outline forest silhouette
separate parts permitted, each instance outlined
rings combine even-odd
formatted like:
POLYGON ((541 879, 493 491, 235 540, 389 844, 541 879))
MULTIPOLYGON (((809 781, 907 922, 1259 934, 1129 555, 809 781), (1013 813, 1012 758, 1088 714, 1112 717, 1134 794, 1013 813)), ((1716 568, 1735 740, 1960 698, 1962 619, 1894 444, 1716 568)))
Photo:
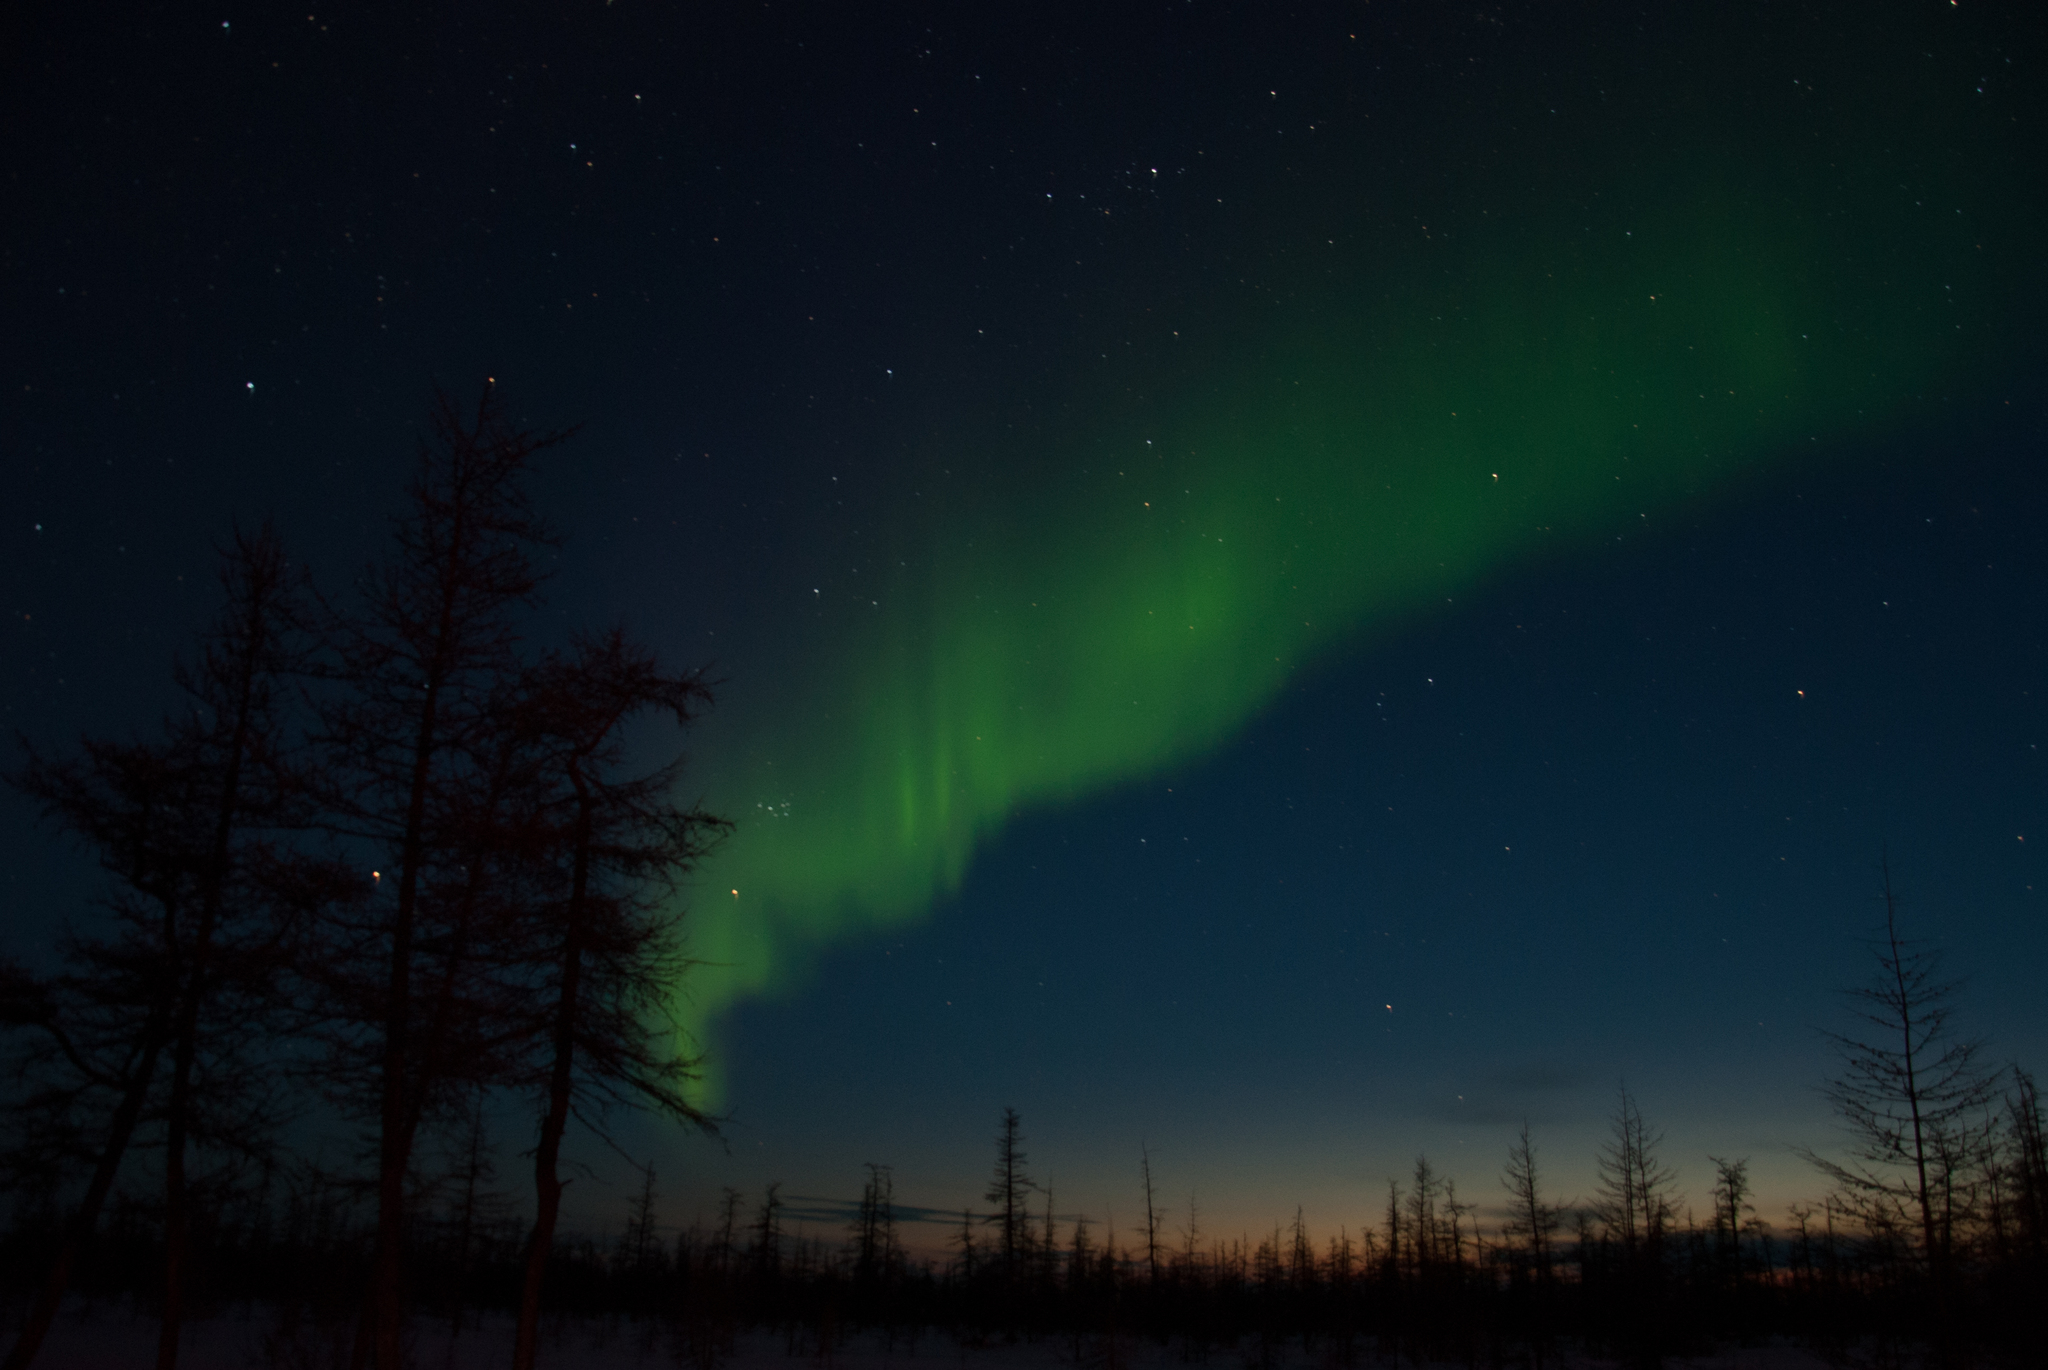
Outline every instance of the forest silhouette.
POLYGON ((401 1367, 411 1324, 509 1317, 519 1370, 540 1360, 542 1315, 636 1319, 702 1368, 732 1357, 752 1331, 824 1360, 858 1333, 894 1346, 938 1333, 968 1344, 1037 1339, 1079 1363, 1115 1366, 1141 1341, 1268 1366, 1298 1354, 1341 1365, 1408 1360, 1541 1366, 1589 1356, 1643 1364, 1731 1345, 1794 1341, 1835 1362, 1960 1364, 2037 1355, 2039 1307, 2048 1306, 2048 1146, 2033 1081, 1955 1027, 1961 990, 1906 930, 1886 872, 1882 916, 1825 1091, 1850 1144, 1807 1154, 1826 1192, 1773 1221, 1756 1211, 1746 1158, 1716 1158, 1703 1217, 1680 1199, 1665 1138, 1624 1087, 1583 1202, 1549 1191, 1538 1140, 1525 1124, 1481 1196, 1417 1157, 1360 1230, 1312 1234, 1299 1210, 1254 1237, 1204 1232, 1193 1204, 1170 1226, 1146 1151, 1133 1159, 1143 1225, 1125 1234, 1066 1213, 1031 1175, 1022 1117, 1004 1111, 983 1204, 942 1225, 897 1203, 893 1171, 875 1162, 827 1231, 794 1233, 779 1185, 676 1230, 662 1226, 651 1164, 615 1238, 560 1231, 565 1145, 619 1146, 612 1122, 626 1111, 713 1133, 689 1092, 696 1065, 666 1008, 690 973, 680 886, 729 825, 688 801, 679 740, 712 699, 702 671, 673 669, 618 627, 539 642, 534 625, 556 540, 526 491, 535 461, 570 435, 518 429, 489 385, 473 409, 439 399, 384 558, 333 598, 292 561, 274 529, 237 529, 221 550, 221 611, 174 670, 183 705, 152 732, 90 737, 62 752, 26 742, 9 779, 100 865, 102 898, 37 965, 0 965, 6 1072, 0 1167, 13 1204, 0 1255, 14 1316, 7 1370, 31 1365, 66 1300, 124 1300, 155 1319, 160 1370, 177 1365, 189 1321, 235 1306, 264 1309, 271 1362, 401 1367), (489 1123, 527 1118, 528 1201, 496 1175, 489 1123), (306 1153, 311 1117, 347 1128, 353 1154, 306 1153), (906 1240, 913 1217, 945 1241, 906 1240))

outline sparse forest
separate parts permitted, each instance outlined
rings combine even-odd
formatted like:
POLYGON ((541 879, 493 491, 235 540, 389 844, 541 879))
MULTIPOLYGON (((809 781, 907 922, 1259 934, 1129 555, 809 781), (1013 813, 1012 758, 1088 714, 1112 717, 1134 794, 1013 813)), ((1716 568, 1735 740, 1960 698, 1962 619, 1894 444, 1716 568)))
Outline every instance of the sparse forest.
POLYGON ((30 1365, 68 1292, 117 1277, 150 1299, 161 1325, 156 1365, 177 1365, 185 1313, 236 1288, 239 1267, 333 1271, 339 1241, 355 1280, 322 1287, 349 1307, 349 1364, 398 1367, 417 1275, 411 1268, 451 1144, 468 1137, 464 1236, 488 1230, 479 1197, 483 1100, 533 1116, 535 1214, 520 1295, 529 1328, 545 1295, 565 1135, 572 1116, 602 1143, 614 1109, 645 1109, 709 1129, 685 1095, 694 1065, 664 1009, 684 967, 678 884, 726 825, 678 799, 680 751, 647 765, 645 729, 629 753, 622 730, 650 718, 683 730, 711 700, 701 675, 673 672, 618 628, 544 642, 533 627, 554 539, 526 488, 535 457, 569 436, 517 429, 488 385, 473 410, 439 400, 384 557, 332 596, 291 561, 275 531, 237 532, 221 552, 222 610, 174 674, 184 700, 157 730, 132 738, 90 737, 64 753, 27 744, 10 780, 102 868, 102 909, 74 920, 46 966, 5 966, 6 1130, 0 1165, 16 1205, 7 1254, 10 1289, 32 1291, 4 1363, 30 1365), (356 1139, 359 1158, 323 1163, 292 1148, 322 1125, 356 1139), (256 1232, 291 1232, 289 1254, 254 1240, 256 1232), (308 1193, 320 1194, 314 1229, 297 1228, 308 1193))
MULTIPOLYGON (((2028 1364, 2048 1262, 2048 1156, 2033 1082, 2016 1074, 1997 1108, 1972 1125, 1967 1165, 1944 1174, 1944 1245, 1931 1261, 1913 1226, 1838 1191, 1771 1222, 1752 1205, 1744 1160, 1717 1159, 1700 1209, 1678 1199, 1661 1138, 1625 1091, 1616 1103, 1595 1197, 1569 1204, 1545 1189, 1538 1145, 1523 1131, 1505 1155, 1496 1193, 1467 1197, 1424 1156, 1388 1187, 1377 1223, 1317 1237, 1297 1213, 1260 1233, 1210 1239, 1185 1215, 1177 1241, 1152 1245, 1144 1228, 1120 1235, 1080 1215, 1060 1215, 1026 1169, 1020 1118, 1001 1120, 991 1192, 1014 1185, 1017 1204, 962 1212, 942 1250, 906 1242, 888 1167, 870 1164, 845 1226, 792 1234, 779 1185, 750 1197, 728 1190, 717 1211, 677 1231, 655 1221, 659 1190, 652 1167, 611 1237, 559 1236, 545 1254, 549 1314, 631 1327, 695 1365, 718 1365, 750 1334, 770 1334, 790 1356, 827 1357, 859 1335, 908 1351, 928 1336, 971 1346, 1030 1340, 1077 1364, 1117 1364, 1146 1342, 1200 1363, 1222 1356, 1268 1366, 1299 1355, 1330 1364, 1558 1365, 1590 1358, 1641 1365, 1726 1348, 1791 1342, 1837 1364, 2028 1364)), ((346 1342, 374 1259, 374 1209, 359 1185, 303 1167, 231 1188, 196 1233, 207 1303, 265 1309, 277 1355, 346 1342)), ((404 1250, 410 1316, 454 1329, 525 1309, 532 1229, 465 1151, 430 1186, 423 1175, 404 1250)), ((81 1293, 107 1302, 154 1299, 163 1248, 161 1211, 138 1194, 117 1202, 76 1277, 81 1293)), ((18 1207, 6 1259, 18 1278, 63 1240, 54 1208, 18 1207)), ((1143 1195, 1142 1167, 1133 1166, 1133 1198, 1143 1195)))
POLYGON ((103 871, 103 897, 41 965, 0 967, 6 1055, 4 1175, 12 1206, 0 1259, 12 1300, 8 1370, 29 1366, 65 1299, 126 1300, 158 1321, 158 1367, 176 1366, 186 1321, 227 1307, 262 1308, 274 1362, 400 1367, 412 1321, 510 1317, 520 1370, 538 1362, 542 1313, 636 1319, 705 1367, 763 1329, 822 1359, 852 1335, 1047 1341, 1077 1362, 1111 1365, 1137 1340, 1270 1365, 1290 1348, 1340 1365, 1407 1360, 1542 1366, 1585 1354, 1649 1365, 1668 1355, 1789 1338, 1833 1359, 2024 1360, 2048 1295, 2048 1137, 2033 1080, 1957 1030, 1958 989, 1905 930, 1886 878, 1883 922, 1827 1092, 1851 1145, 1809 1154, 1825 1193, 1778 1216, 1757 1212, 1746 1157, 1710 1157, 1711 1189, 1682 1196, 1672 1147, 1628 1090, 1618 1093, 1593 1194, 1570 1200, 1549 1188, 1538 1137, 1525 1125, 1476 1191, 1417 1156, 1358 1229, 1312 1234, 1299 1210, 1256 1235, 1205 1232, 1194 1200, 1169 1213, 1146 1150, 1132 1160, 1133 1231, 1062 1211, 1032 1173, 1022 1117, 1002 1115, 983 1202, 921 1243, 907 1238, 891 1169, 868 1164, 842 1231, 793 1233, 779 1186, 726 1202, 683 1230, 663 1226, 652 1165, 612 1237, 558 1228, 566 1150, 613 1143, 608 1122, 625 1109, 710 1131, 688 1094, 694 1064, 663 1008, 688 966, 679 885, 727 828, 687 795, 677 749, 650 764, 624 732, 651 719, 678 736, 712 701, 703 676, 669 667, 617 628, 540 642, 531 629, 554 539, 524 486, 532 462, 567 436, 517 430, 489 389, 473 411, 438 405, 386 557, 339 597, 313 583, 270 528, 235 534, 221 551, 221 612, 174 674, 185 702, 153 732, 26 749, 10 777, 103 871), (524 1116, 525 1184, 497 1173, 486 1119, 524 1116), (347 1129, 353 1154, 305 1153, 311 1119, 347 1129))

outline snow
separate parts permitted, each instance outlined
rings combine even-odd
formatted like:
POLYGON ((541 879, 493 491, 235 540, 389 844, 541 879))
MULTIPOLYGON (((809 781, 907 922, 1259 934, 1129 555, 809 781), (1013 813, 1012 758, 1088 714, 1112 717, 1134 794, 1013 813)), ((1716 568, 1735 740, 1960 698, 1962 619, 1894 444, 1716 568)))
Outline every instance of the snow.
MULTIPOLYGON (((1298 1343, 1278 1348, 1266 1359, 1251 1340, 1190 1360, 1181 1347, 1119 1337, 1111 1357, 1103 1338, 1046 1337, 1040 1340, 964 1345, 941 1333, 897 1338, 893 1349, 877 1334, 858 1334, 821 1357, 810 1334, 751 1333, 738 1337, 732 1353, 709 1365, 689 1354, 671 1327, 651 1322, 550 1319, 544 1326, 540 1365, 568 1370, 642 1370, 675 1366, 690 1370, 1076 1370, 1287 1370, 1339 1370, 1326 1347, 1306 1355, 1298 1343)), ((275 1365, 300 1370, 345 1370, 348 1358, 348 1327, 282 1329, 274 1313, 260 1310, 188 1323, 180 1370, 249 1370, 275 1365)), ((156 1325, 145 1313, 133 1315, 103 1307, 71 1310, 53 1328, 35 1364, 50 1370, 129 1370, 154 1363, 156 1325)), ((412 1364, 419 1370, 497 1370, 511 1362, 512 1326, 509 1317, 469 1319, 458 1336, 444 1320, 417 1319, 412 1330, 412 1364)), ((1730 1350, 1695 1358, 1667 1357, 1666 1370, 1827 1370, 1823 1361, 1798 1347, 1766 1346, 1730 1350)), ((1610 1370, 1614 1363, 1576 1355, 1548 1359, 1553 1370, 1610 1370)), ((1361 1339, 1355 1370, 1386 1370, 1361 1339)))

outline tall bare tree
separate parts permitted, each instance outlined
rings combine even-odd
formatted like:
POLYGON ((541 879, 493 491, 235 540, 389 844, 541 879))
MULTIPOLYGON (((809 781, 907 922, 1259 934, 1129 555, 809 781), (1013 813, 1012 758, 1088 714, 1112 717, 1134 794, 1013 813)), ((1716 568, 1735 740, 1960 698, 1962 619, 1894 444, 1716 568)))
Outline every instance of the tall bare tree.
POLYGON ((157 1366, 172 1370, 179 1358, 190 1229, 187 1151, 195 1133, 216 1144, 253 1141, 246 1123, 276 1113, 260 1104, 277 1096, 244 1073, 235 1081, 242 1036, 260 1025, 300 934, 299 916, 347 887, 325 863, 304 861, 253 839, 266 832, 301 825, 308 816, 301 787, 290 772, 286 687, 306 657, 298 579, 273 528, 266 525, 253 535, 237 530, 223 558, 224 613, 202 638, 198 658, 177 673, 193 705, 181 728, 180 749, 192 757, 213 813, 195 878, 196 916, 181 957, 181 982, 171 1041, 171 1074, 165 1108, 165 1269, 157 1366), (208 1117, 206 1093, 230 1093, 240 1104, 225 1118, 208 1117))
POLYGON ((1021 1118, 1015 1109, 1006 1107, 997 1137, 997 1156, 984 1199, 996 1208, 985 1220, 999 1229, 998 1251, 1005 1280, 1015 1279, 1019 1256, 1025 1252, 1030 1240, 1028 1228, 1028 1195, 1033 1185, 1025 1169, 1027 1157, 1022 1145, 1021 1118))
POLYGON ((1952 1020, 1960 985, 1942 976, 1940 952, 1906 938, 1887 863, 1881 867, 1884 922, 1870 943, 1871 973, 1868 983, 1845 991, 1861 1027, 1849 1033, 1825 1032, 1843 1068, 1823 1089, 1850 1137, 1846 1157, 1840 1160, 1803 1148, 1801 1154, 1836 1183, 1843 1200, 1865 1223, 1903 1227, 1916 1232, 1919 1259, 1938 1287, 1945 1284, 1953 1251, 1955 1182, 1969 1148, 1968 1135, 1997 1092, 2000 1077, 1981 1063, 1982 1042, 1955 1033, 1952 1020))
POLYGON ((524 673, 521 615, 538 600, 542 554, 555 541, 532 507, 524 482, 537 455, 568 435, 519 430, 508 420, 493 388, 487 385, 475 409, 464 414, 445 394, 437 401, 388 558, 363 577, 361 606, 333 617, 334 690, 323 699, 322 735, 329 821, 339 838, 366 847, 382 893, 364 918, 336 926, 333 963, 346 970, 329 981, 339 1091, 375 1119, 377 1217, 371 1276, 354 1362, 397 1370, 402 1360, 402 1261, 409 1171, 421 1118, 439 1102, 459 1102, 445 1035, 468 1015, 431 1012, 421 985, 445 1005, 467 974, 461 959, 475 949, 473 920, 488 898, 478 832, 489 830, 506 774, 503 728, 508 696, 524 673))
POLYGON ((963 1209, 961 1215, 961 1226, 948 1242, 959 1247, 961 1277, 964 1282, 971 1282, 977 1270, 977 1250, 974 1239, 974 1226, 975 1216, 970 1209, 963 1209))
POLYGON ((1629 1088, 1621 1086, 1608 1140, 1601 1146, 1596 1159, 1597 1188, 1594 1209, 1609 1235, 1629 1261, 1658 1259, 1676 1210, 1675 1171, 1663 1164, 1657 1152, 1664 1137, 1646 1122, 1629 1088))
POLYGON ((1156 1288, 1159 1272, 1159 1234, 1165 1215, 1157 1206, 1155 1189, 1150 1165, 1149 1148, 1141 1143, 1141 1163, 1145 1208, 1147 1276, 1148 1285, 1156 1288))
POLYGON ((1739 1282, 1742 1275, 1741 1242, 1745 1224, 1744 1213, 1754 1215, 1755 1209, 1746 1201, 1751 1190, 1747 1157, 1733 1160, 1710 1155, 1716 1174, 1712 1197, 1714 1215, 1713 1228, 1718 1254, 1730 1278, 1739 1282))
POLYGON ((1403 1262, 1405 1249, 1403 1241, 1402 1196, 1398 1182, 1390 1178, 1388 1182, 1388 1195, 1384 1218, 1386 1253, 1383 1279, 1390 1286, 1398 1285, 1403 1275, 1403 1262))
POLYGON ((626 1228, 621 1238, 619 1252, 621 1263, 636 1274, 645 1274, 660 1249, 656 1208, 658 1196, 655 1166, 650 1162, 641 1167, 643 1183, 631 1209, 626 1228))
POLYGON ((302 654, 293 574, 276 533, 268 525, 253 533, 237 529, 220 554, 223 612, 201 635, 198 655, 174 670, 188 706, 167 720, 161 741, 127 744, 87 740, 76 758, 53 762, 32 752, 15 782, 96 850, 117 883, 113 929, 66 943, 66 970, 42 986, 34 1016, 43 1032, 47 1088, 23 1101, 33 1110, 67 1115, 96 1095, 112 1103, 86 1194, 45 1287, 8 1358, 8 1366, 26 1365, 32 1359, 144 1113, 162 1123, 165 1194, 164 1267, 157 1365, 172 1370, 180 1349, 188 1243, 188 1153, 194 1141, 219 1149, 257 1149, 277 1114, 275 1089, 257 1086, 247 1058, 268 1037, 263 1022, 290 943, 289 916, 307 890, 307 867, 266 850, 263 834, 293 821, 295 804, 280 761, 287 727, 279 691, 302 654), (157 1078, 168 1051, 169 1079, 157 1078))
POLYGON ((534 1000, 547 1010, 533 1022, 533 1083, 543 1102, 534 1161, 537 1214, 527 1250, 514 1353, 515 1370, 530 1370, 537 1353, 541 1289, 564 1186, 557 1169, 571 1114, 605 1138, 608 1110, 623 1105, 708 1130, 714 1125, 687 1097, 694 1066, 667 1007, 686 969, 680 939, 679 883, 728 826, 723 820, 675 800, 683 756, 648 770, 629 772, 625 729, 651 714, 685 730, 712 696, 699 675, 666 673, 651 654, 615 629, 543 664, 533 675, 519 725, 542 760, 541 839, 530 852, 546 864, 531 913, 534 1000))
MULTIPOLYGON (((1679 1198, 1675 1186, 1676 1172, 1660 1160, 1662 1134, 1648 1124, 1628 1087, 1622 1085, 1608 1138, 1596 1154, 1596 1190, 1592 1207, 1619 1262, 1608 1270, 1617 1281, 1609 1313, 1632 1358, 1647 1366, 1658 1365, 1669 1331, 1666 1319, 1667 1275, 1667 1240, 1674 1224, 1679 1198)), ((1583 1234, 1580 1259, 1585 1259, 1583 1234)))
POLYGON ((1444 1243, 1438 1211, 1444 1182, 1424 1155, 1417 1155, 1413 1174, 1413 1188, 1408 1196, 1407 1227, 1410 1259, 1418 1275, 1424 1275, 1442 1258, 1444 1243))
POLYGON ((2038 1269, 2048 1268, 2048 1127, 2044 1127, 2039 1097, 2032 1076, 2016 1067, 2012 1073, 2014 1089, 2007 1099, 2007 1123, 2011 1146, 2010 1172, 2015 1222, 2014 1244, 2021 1255, 2038 1269))
POLYGON ((1501 1182, 1509 1194, 1509 1216, 1505 1231, 1510 1238, 1519 1241, 1527 1258, 1527 1268, 1532 1278, 1547 1285, 1551 1277, 1552 1240, 1560 1222, 1559 1206, 1546 1201, 1542 1194, 1535 1146, 1526 1120, 1511 1146, 1501 1182))
POLYGON ((23 1053, 12 1072, 31 1084, 10 1102, 8 1168, 17 1175, 36 1174, 49 1184, 73 1161, 90 1166, 84 1193, 66 1222, 59 1250, 5 1361, 6 1370, 23 1370, 32 1362, 60 1306, 80 1254, 89 1241, 143 1115, 177 1011, 178 974, 162 954, 189 908, 189 892, 180 874, 184 851, 166 811, 177 808, 175 769, 162 747, 86 740, 76 762, 49 763, 34 755, 15 782, 94 849, 115 886, 106 900, 112 930, 90 937, 67 936, 58 946, 63 970, 45 978, 18 971, 9 995, 9 1021, 30 1031, 15 1041, 23 1053))
POLYGON ((868 1290, 886 1281, 901 1258, 893 1206, 893 1170, 888 1166, 869 1162, 853 1233, 855 1246, 854 1276, 857 1286, 868 1290))

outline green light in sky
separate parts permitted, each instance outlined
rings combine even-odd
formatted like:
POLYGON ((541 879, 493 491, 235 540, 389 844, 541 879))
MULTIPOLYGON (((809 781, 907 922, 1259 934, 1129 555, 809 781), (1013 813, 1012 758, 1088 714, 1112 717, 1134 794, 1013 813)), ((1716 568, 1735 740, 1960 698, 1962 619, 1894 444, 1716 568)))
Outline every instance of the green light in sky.
POLYGON ((1147 360, 1076 379, 1070 432, 1023 441, 963 430, 956 441, 1000 453, 1014 477, 946 484, 934 456, 917 509, 894 528, 897 568, 862 614, 718 721, 693 777, 711 806, 740 820, 693 902, 694 974, 683 1015, 697 1034, 738 998, 789 986, 828 942, 916 916, 959 886, 977 848, 1017 813, 1133 781, 1213 751, 1322 653, 1435 607, 1500 570, 1591 541, 1655 534, 1674 502, 1728 491, 1747 475, 1895 421, 1999 343, 1979 266, 1990 211, 1951 188, 1935 208, 1902 204, 1873 174, 1849 197, 1840 172, 1826 186, 1776 178, 1734 194, 1727 177, 1593 216, 1564 194, 1463 215, 1450 239, 1360 220, 1300 241, 1331 246, 1273 270, 1271 294, 1309 303, 1237 318, 1213 301, 1184 339, 1161 327, 1147 360))

